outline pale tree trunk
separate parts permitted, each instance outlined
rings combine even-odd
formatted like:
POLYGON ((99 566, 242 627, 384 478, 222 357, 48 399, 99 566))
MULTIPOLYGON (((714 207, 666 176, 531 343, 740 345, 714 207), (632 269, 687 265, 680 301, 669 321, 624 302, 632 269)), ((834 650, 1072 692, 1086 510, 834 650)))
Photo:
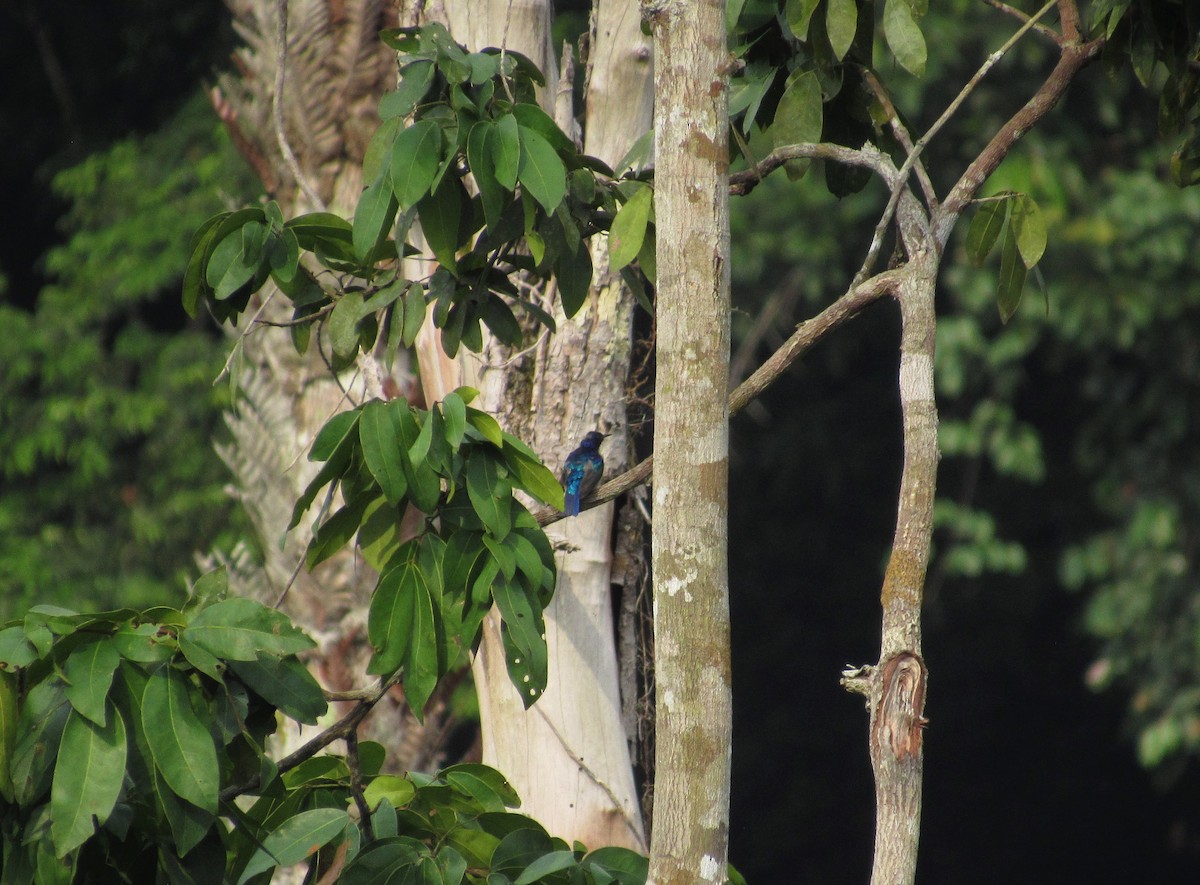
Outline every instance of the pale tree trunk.
MULTIPOLYGON (((372 397, 415 389, 402 358, 390 374, 378 359, 363 355, 357 368, 335 379, 319 352, 330 348, 315 332, 306 355, 296 353, 288 329, 264 325, 262 321, 286 321, 292 317, 286 300, 269 285, 252 302, 235 334, 235 357, 230 364, 243 396, 229 422, 235 442, 221 451, 235 473, 237 491, 259 533, 264 564, 257 569, 243 557, 230 564, 232 589, 285 609, 320 645, 309 663, 323 685, 332 690, 360 689, 373 681, 365 673, 371 650, 366 638, 366 609, 375 574, 350 550, 337 554, 311 574, 299 566, 323 497, 294 532, 286 532, 293 503, 317 470, 304 456, 320 427, 334 414, 372 397)), ((322 208, 350 218, 362 187, 361 162, 366 145, 377 124, 377 99, 395 83, 395 55, 378 40, 378 30, 395 24, 395 14, 387 0, 288 0, 228 0, 244 45, 234 56, 240 75, 223 77, 213 93, 213 103, 236 143, 287 217, 322 208), (276 124, 274 95, 279 84, 280 10, 286 10, 287 50, 283 57, 282 140, 276 124)), ((444 697, 436 697, 425 725, 416 722, 397 691, 376 706, 361 735, 387 744, 391 765, 429 769, 442 763, 441 737, 448 715, 444 697)), ((310 731, 290 729, 278 735, 272 749, 283 754, 307 737, 310 731)))
POLYGON ((657 885, 726 882, 732 719, 727 555, 728 397, 730 330, 727 104, 728 53, 725 47, 725 4, 719 0, 667 0, 647 7, 654 35, 657 259, 658 273, 653 552, 655 627, 656 753, 655 807, 649 881, 657 885))
MULTIPOLYGON (((480 699, 484 760, 504 773, 523 799, 522 809, 555 835, 591 846, 622 845, 645 851, 645 837, 621 714, 611 601, 613 504, 607 504, 549 527, 558 551, 559 582, 545 618, 550 661, 548 689, 528 711, 507 677, 498 621, 489 617, 472 669, 480 699)), ((465 354, 457 361, 447 360, 429 323, 423 331, 418 351, 425 397, 432 402, 463 382, 481 389, 480 407, 495 414, 507 430, 525 439, 554 468, 587 431, 599 428, 612 433, 603 447, 609 476, 626 467, 625 388, 629 368, 633 299, 608 269, 605 239, 597 236, 592 242, 593 286, 584 308, 569 322, 554 303, 558 332, 519 357, 489 338, 481 356, 465 354)), ((641 33, 637 0, 596 3, 591 39, 584 149, 612 165, 650 126, 649 49, 641 33)), ((547 2, 451 1, 425 7, 430 15, 442 12, 452 36, 472 50, 499 45, 530 56, 548 76, 540 101, 567 132, 574 134, 570 76, 560 79, 549 36, 551 9, 547 2)))

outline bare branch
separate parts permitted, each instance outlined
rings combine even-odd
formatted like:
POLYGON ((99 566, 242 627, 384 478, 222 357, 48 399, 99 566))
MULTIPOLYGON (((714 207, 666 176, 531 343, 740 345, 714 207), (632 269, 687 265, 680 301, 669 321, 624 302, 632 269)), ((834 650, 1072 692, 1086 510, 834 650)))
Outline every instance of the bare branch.
POLYGON ((1057 64, 1037 91, 997 132, 985 148, 968 167, 950 192, 934 220, 934 230, 939 248, 944 247, 959 215, 988 177, 1008 154, 1017 141, 1055 106, 1080 70, 1099 56, 1105 41, 1102 37, 1086 43, 1065 46, 1057 64))
MULTIPOLYGON (((901 280, 902 268, 882 273, 853 288, 814 317, 799 325, 793 335, 744 382, 729 395, 729 409, 731 417, 764 392, 801 356, 816 343, 876 300, 895 291, 901 280)), ((653 454, 630 469, 602 485, 580 505, 582 509, 590 509, 615 498, 649 479, 653 469, 653 454)), ((551 507, 539 507, 532 513, 540 525, 549 525, 564 518, 564 514, 551 507)))
MULTIPOLYGON (((917 153, 910 134, 901 121, 889 94, 872 71, 864 67, 860 69, 865 81, 883 107, 894 135, 907 154, 911 156, 917 153)), ((920 161, 916 160, 914 166, 928 208, 931 213, 936 210, 938 202, 936 192, 924 166, 920 161)))
POLYGON ((861 150, 830 143, 803 143, 778 147, 751 168, 729 175, 730 194, 735 196, 747 194, 770 173, 792 159, 823 159, 872 170, 881 176, 889 187, 894 183, 896 173, 893 165, 888 157, 868 143, 861 150))

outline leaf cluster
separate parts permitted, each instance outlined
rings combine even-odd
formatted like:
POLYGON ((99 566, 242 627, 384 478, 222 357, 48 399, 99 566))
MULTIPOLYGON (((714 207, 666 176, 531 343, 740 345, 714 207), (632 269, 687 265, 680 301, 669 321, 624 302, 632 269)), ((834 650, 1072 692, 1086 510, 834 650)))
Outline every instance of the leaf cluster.
POLYGON ((1103 58, 1109 69, 1115 71, 1128 63, 1142 86, 1159 92, 1159 129, 1161 137, 1175 144, 1170 163, 1171 178, 1181 187, 1200 183, 1200 11, 1195 4, 1160 0, 1098 0, 1090 10, 1091 34, 1106 37, 1103 58))
POLYGON ((353 743, 353 757, 312 756, 282 771, 263 749, 280 713, 300 722, 315 723, 327 710, 323 692, 296 655, 316 645, 282 614, 246 598, 226 598, 226 574, 220 570, 200 578, 182 609, 123 610, 83 615, 49 605, 31 610, 23 620, 0 627, 0 838, 4 852, 3 883, 68 884, 82 874, 91 882, 112 880, 175 883, 267 883, 277 868, 307 862, 313 872, 340 866, 340 882, 409 881, 639 885, 646 879, 646 859, 626 849, 604 848, 591 853, 551 837, 532 819, 510 811, 520 800, 501 774, 481 764, 456 764, 434 775, 381 776, 385 749, 374 742, 353 743), (222 796, 255 779, 260 784, 251 803, 235 804, 222 796), (353 814, 351 808, 369 810, 369 819, 353 814))
MULTIPOLYGON (((739 69, 730 84, 730 117, 740 134, 749 137, 756 127, 770 148, 826 141, 857 147, 869 140, 887 149, 896 147, 881 126, 888 116, 876 97, 864 85, 863 72, 874 68, 876 32, 879 28, 895 62, 914 76, 922 76, 928 55, 919 23, 929 7, 925 0, 888 0, 878 5, 870 0, 744 0, 728 4, 727 20, 733 54, 739 59, 739 69)), ((826 185, 839 197, 859 191, 869 178, 865 171, 830 165, 825 170, 826 185)), ((800 178, 812 163, 808 160, 789 160, 784 167, 790 179, 800 178)))
POLYGON ((477 392, 462 387, 428 410, 414 409, 405 400, 373 401, 331 418, 316 436, 309 457, 323 465, 296 503, 291 523, 294 528, 322 489, 328 487, 328 502, 340 488, 343 505, 320 522, 307 549, 307 565, 312 568, 356 537, 365 559, 381 573, 370 604, 368 632, 376 651, 368 670, 384 676, 402 669, 407 700, 418 716, 442 676, 479 640, 482 619, 494 602, 501 616, 508 671, 526 706, 537 700, 547 685, 547 662, 543 613, 555 586, 556 568, 549 540, 526 508, 512 496, 514 488, 561 510, 564 492, 553 475, 521 441, 504 432, 492 417, 467 405, 477 392), (426 515, 423 530, 415 538, 402 535, 401 518, 409 506, 426 515))
POLYGON ((535 90, 545 82, 534 64, 518 53, 491 49, 470 53, 453 41, 442 25, 429 26, 386 30, 380 36, 399 53, 400 86, 379 102, 381 122, 363 159, 365 186, 350 221, 329 213, 313 213, 285 221, 275 203, 215 215, 196 233, 184 286, 183 304, 191 314, 204 302, 220 321, 234 321, 269 278, 293 303, 294 340, 301 352, 307 347, 311 322, 327 316, 336 364, 347 365, 383 333, 390 353, 413 342, 429 305, 445 351, 453 356, 461 345, 477 352, 483 348, 483 326, 505 345, 519 345, 526 332, 513 308, 520 308, 527 320, 554 330, 552 311, 528 297, 512 278, 517 272, 556 280, 563 313, 570 318, 581 308, 594 274, 586 239, 624 214, 618 268, 641 256, 652 267, 649 187, 636 181, 618 181, 612 168, 582 152, 536 102, 535 90), (411 241, 417 226, 438 267, 427 277, 413 281, 402 276, 403 259, 419 251, 411 241), (322 286, 327 276, 340 282, 322 286))

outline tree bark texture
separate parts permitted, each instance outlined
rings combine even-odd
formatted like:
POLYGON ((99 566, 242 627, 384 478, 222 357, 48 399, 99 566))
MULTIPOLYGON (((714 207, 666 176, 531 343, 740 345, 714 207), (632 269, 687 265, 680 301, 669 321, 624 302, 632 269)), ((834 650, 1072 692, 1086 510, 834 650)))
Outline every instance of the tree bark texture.
MULTIPOLYGON (((503 772, 523 799, 522 809, 555 835, 592 846, 621 845, 645 851, 645 836, 621 713, 611 601, 613 504, 556 523, 549 531, 558 553, 559 582, 546 616, 550 684, 543 696, 527 711, 507 676, 498 620, 489 616, 473 669, 481 709, 484 761, 503 772)), ((419 348, 422 382, 430 402, 464 382, 481 390, 480 407, 495 414, 505 428, 528 442, 554 468, 587 431, 598 428, 611 433, 603 448, 609 474, 626 467, 625 388, 629 367, 633 299, 607 267, 607 247, 598 236, 591 245, 595 276, 585 307, 569 321, 556 301, 544 305, 554 312, 558 331, 519 355, 487 337, 483 354, 447 361, 437 342, 437 333, 427 324, 419 348)), ((649 50, 641 33, 636 0, 602 0, 594 8, 583 149, 613 165, 650 125, 649 50)), ((531 57, 548 75, 540 100, 568 134, 575 128, 568 70, 561 79, 549 39, 551 8, 547 2, 460 2, 443 3, 446 23, 454 38, 472 50, 501 45, 531 57)), ((548 302, 554 295, 553 285, 540 292, 548 302)))
POLYGON ((655 885, 726 881, 732 721, 727 549, 728 449, 728 376, 730 347, 727 68, 724 3, 717 0, 646 5, 655 42, 655 194, 658 268, 653 550, 655 629, 656 751, 655 810, 649 881, 655 885))

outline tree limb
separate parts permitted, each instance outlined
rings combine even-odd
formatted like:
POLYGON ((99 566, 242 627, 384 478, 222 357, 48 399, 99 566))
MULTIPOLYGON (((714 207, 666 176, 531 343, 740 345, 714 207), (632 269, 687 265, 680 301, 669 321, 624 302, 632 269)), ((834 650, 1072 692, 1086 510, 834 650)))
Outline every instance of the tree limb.
POLYGON ((1088 42, 1065 45, 1058 62, 1036 93, 999 129, 985 148, 968 167, 954 186, 934 218, 934 231, 939 248, 944 248, 959 215, 982 185, 1023 135, 1053 109, 1081 69, 1098 56, 1105 42, 1103 37, 1088 42))
MULTIPOLYGON (((731 418, 771 386, 794 362, 816 343, 879 298, 895 292, 901 279, 902 269, 895 269, 884 272, 856 286, 814 317, 802 323, 783 345, 729 395, 729 409, 731 418)), ((581 504, 581 509, 589 509, 613 499, 648 480, 653 472, 653 454, 633 467, 602 485, 581 504)), ((545 526, 563 519, 565 514, 551 507, 540 507, 531 512, 539 524, 545 526)))

